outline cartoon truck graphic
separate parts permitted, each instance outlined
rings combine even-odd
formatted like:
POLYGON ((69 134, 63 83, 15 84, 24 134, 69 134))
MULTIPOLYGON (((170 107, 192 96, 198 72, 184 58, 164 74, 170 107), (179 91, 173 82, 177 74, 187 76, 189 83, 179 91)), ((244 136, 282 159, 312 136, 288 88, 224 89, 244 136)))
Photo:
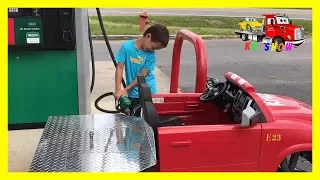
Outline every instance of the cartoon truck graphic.
POLYGON ((293 25, 291 20, 284 14, 262 14, 263 17, 262 24, 260 31, 251 31, 240 29, 235 31, 244 42, 249 40, 258 42, 262 42, 269 45, 276 44, 277 46, 275 51, 280 52, 284 49, 282 48, 278 48, 279 44, 283 44, 283 46, 288 43, 292 44, 294 48, 301 45, 305 42, 304 35, 304 28, 300 26, 293 25))

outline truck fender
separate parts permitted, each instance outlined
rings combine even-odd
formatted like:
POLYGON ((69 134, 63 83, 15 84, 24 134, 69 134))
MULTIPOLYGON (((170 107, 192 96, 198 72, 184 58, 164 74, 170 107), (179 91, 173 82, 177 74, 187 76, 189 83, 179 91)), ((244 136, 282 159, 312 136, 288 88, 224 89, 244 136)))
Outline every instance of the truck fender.
POLYGON ((312 151, 312 144, 310 143, 307 143, 303 144, 297 144, 289 147, 280 152, 277 158, 277 162, 275 169, 277 169, 280 164, 283 160, 284 159, 288 156, 292 154, 297 152, 308 151, 312 151))

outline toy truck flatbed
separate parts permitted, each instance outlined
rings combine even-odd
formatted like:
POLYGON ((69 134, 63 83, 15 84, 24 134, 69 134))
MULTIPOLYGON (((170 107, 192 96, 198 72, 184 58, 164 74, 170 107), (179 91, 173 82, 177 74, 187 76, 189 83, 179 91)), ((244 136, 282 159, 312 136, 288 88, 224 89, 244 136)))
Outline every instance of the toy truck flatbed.
POLYGON ((240 30, 236 30, 235 33, 240 35, 240 38, 244 41, 250 40, 254 41, 261 42, 266 35, 263 32, 259 31, 252 32, 240 30))

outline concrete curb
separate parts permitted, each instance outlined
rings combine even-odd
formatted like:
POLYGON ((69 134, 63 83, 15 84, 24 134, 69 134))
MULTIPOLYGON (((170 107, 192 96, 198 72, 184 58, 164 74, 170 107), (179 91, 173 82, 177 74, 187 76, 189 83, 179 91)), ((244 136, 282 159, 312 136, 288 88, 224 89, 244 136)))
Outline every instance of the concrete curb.
MULTIPOLYGON (((135 39, 140 37, 143 35, 109 35, 107 36, 109 40, 122 40, 135 39)), ((227 36, 223 35, 201 35, 202 39, 218 39, 235 38, 239 38, 239 36, 235 35, 231 35, 227 36)), ((103 35, 92 35, 92 40, 104 40, 104 39, 103 35)), ((176 37, 176 35, 170 35, 170 39, 175 39, 176 37)))

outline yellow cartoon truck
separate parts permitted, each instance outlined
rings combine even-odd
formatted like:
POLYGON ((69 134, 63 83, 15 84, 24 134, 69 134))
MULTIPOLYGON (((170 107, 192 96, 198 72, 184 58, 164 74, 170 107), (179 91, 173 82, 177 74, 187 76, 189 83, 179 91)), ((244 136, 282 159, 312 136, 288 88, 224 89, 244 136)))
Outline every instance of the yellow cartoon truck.
POLYGON ((262 23, 261 23, 254 18, 252 17, 248 17, 246 18, 242 21, 240 21, 239 26, 240 30, 245 31, 250 31, 248 32, 256 31, 260 31, 262 26, 262 23))

